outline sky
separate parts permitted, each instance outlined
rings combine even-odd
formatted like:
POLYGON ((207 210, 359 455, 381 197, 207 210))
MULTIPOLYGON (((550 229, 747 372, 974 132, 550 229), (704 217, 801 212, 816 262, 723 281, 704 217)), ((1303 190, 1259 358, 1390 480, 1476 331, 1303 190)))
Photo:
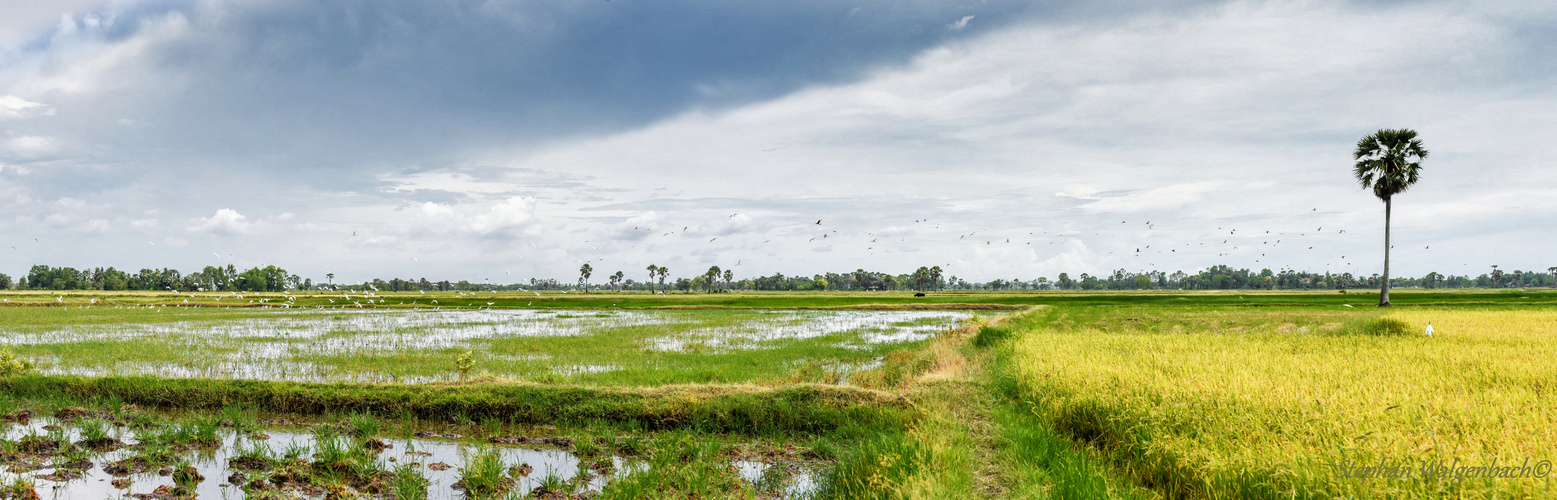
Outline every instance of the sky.
POLYGON ((1355 143, 1378 129, 1414 128, 1429 151, 1419 183, 1393 199, 1391 275, 1548 269, 1557 221, 1557 173, 1549 159, 1557 125, 1557 4, 1547 1, 1052 1, 690 1, 78 0, 47 2, 0 0, 0 272, 22 277, 32 265, 198 270, 206 265, 277 266, 320 282, 330 272, 338 283, 397 277, 514 283, 542 277, 575 282, 581 264, 642 281, 651 263, 691 277, 716 264, 744 277, 869 270, 901 274, 932 265, 969 282, 1149 270, 1194 272, 1212 265, 1376 274, 1383 268, 1384 205, 1351 176, 1355 143))

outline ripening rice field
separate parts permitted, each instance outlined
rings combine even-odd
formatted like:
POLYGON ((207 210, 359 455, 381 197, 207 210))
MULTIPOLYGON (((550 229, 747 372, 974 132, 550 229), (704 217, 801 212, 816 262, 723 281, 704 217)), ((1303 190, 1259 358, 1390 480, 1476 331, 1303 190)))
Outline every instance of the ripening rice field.
POLYGON ((1557 454, 1557 310, 1522 308, 1400 308, 1382 313, 1373 308, 1058 308, 1020 319, 1001 347, 1003 383, 1041 423, 1099 453, 1132 481, 1172 498, 1548 498, 1557 495, 1550 478, 1538 478, 1557 454), (1532 467, 1521 477, 1473 477, 1524 471, 1492 468, 1511 465, 1532 467), (1430 321, 1436 336, 1423 335, 1430 321))

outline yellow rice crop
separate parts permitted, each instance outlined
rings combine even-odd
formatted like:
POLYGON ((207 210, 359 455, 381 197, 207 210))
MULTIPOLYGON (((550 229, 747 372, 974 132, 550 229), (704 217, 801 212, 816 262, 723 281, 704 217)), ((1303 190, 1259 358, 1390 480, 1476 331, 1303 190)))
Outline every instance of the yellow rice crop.
MULTIPOLYGON (((1301 332, 1284 329, 1228 334, 1203 329, 1109 332, 1092 325, 1070 329, 1046 327, 1025 333, 1009 344, 1012 375, 1033 411, 1062 431, 1098 447, 1145 484, 1176 497, 1242 498, 1421 497, 1557 497, 1550 478, 1424 478, 1423 462, 1448 466, 1531 465, 1557 459, 1557 311, 1423 309, 1389 312, 1384 317, 1406 322, 1415 334, 1407 336, 1336 335, 1334 326, 1301 332), (1352 469, 1352 473, 1376 477, 1339 477, 1339 465, 1384 465, 1402 469, 1352 469), (1421 333, 1430 320, 1437 336, 1430 339, 1421 333)), ((1267 310, 1229 313, 1273 315, 1267 310)))

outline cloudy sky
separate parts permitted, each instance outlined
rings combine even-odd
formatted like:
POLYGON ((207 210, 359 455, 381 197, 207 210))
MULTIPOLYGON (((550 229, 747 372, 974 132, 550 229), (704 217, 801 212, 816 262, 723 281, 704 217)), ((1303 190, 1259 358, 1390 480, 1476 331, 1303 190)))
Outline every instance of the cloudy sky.
POLYGON ((317 280, 335 272, 337 282, 394 277, 511 282, 542 276, 574 281, 581 263, 641 280, 649 263, 686 277, 718 264, 744 277, 864 269, 901 273, 932 264, 969 281, 1150 269, 1191 272, 1214 264, 1376 274, 1383 263, 1383 204, 1349 177, 1356 140, 1381 128, 1415 128, 1431 152, 1419 184, 1394 200, 1392 271, 1397 275, 1549 268, 1557 219, 1557 169, 1551 168, 1557 127, 1557 5, 1545 0, 1472 2, 814 1, 229 0, 3 1, 0 14, 0 271, 17 277, 32 265, 129 268, 276 265, 317 280))

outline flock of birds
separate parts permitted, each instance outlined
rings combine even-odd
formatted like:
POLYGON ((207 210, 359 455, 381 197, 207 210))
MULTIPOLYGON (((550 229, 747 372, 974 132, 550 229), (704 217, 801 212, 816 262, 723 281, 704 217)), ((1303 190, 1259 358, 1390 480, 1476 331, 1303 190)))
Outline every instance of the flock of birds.
MULTIPOLYGON (((1027 231, 991 230, 987 227, 957 231, 942 231, 943 222, 920 217, 909 229, 896 228, 888 234, 867 231, 843 233, 826 225, 824 219, 791 224, 784 233, 794 243, 837 245, 854 246, 866 255, 911 248, 937 238, 977 247, 996 248, 1003 246, 1035 247, 1061 245, 1061 249, 1032 251, 1038 260, 1065 252, 1067 243, 1075 242, 1111 249, 1105 255, 1129 254, 1134 258, 1143 258, 1145 267, 1153 268, 1158 255, 1192 255, 1193 264, 1244 264, 1256 267, 1273 259, 1273 253, 1288 249, 1322 252, 1333 239, 1315 240, 1320 235, 1340 236, 1348 234, 1346 230, 1333 228, 1328 233, 1319 224, 1312 230, 1242 230, 1231 226, 1218 227, 1215 232, 1203 232, 1193 241, 1174 241, 1157 230, 1159 225, 1147 219, 1132 227, 1129 220, 1120 220, 1121 226, 1095 225, 1087 230, 1051 231, 1047 230, 1027 231)), ((607 257, 599 254, 601 243, 585 239, 583 247, 574 247, 572 262, 585 264, 607 262, 607 257)), ((662 231, 651 225, 634 225, 631 231, 649 231, 663 239, 691 236, 702 231, 690 225, 662 231)), ((1324 259, 1327 271, 1337 271, 1356 265, 1346 255, 1336 254, 1324 259)), ((772 243, 775 239, 770 236, 757 245, 759 249, 772 243)), ((715 235, 707 239, 706 244, 717 244, 722 237, 715 235)), ((1278 256, 1284 260, 1297 260, 1291 253, 1278 256)), ((735 268, 743 265, 747 258, 736 258, 735 268)), ((491 284, 491 277, 477 276, 481 282, 491 284)), ((951 269, 955 262, 939 264, 943 269, 951 269)), ((623 240, 641 243, 641 236, 623 240)), ((538 250, 536 243, 529 242, 526 247, 538 250)), ((225 257, 220 252, 212 252, 219 260, 225 257)), ((630 243, 629 248, 637 250, 639 243, 630 243)), ((232 261, 234 256, 230 251, 225 258, 232 261)), ((351 238, 358 238, 358 231, 352 231, 351 238)), ((511 277, 513 272, 504 270, 504 276, 511 277)), ((1177 258, 1175 262, 1187 262, 1187 258, 1177 258)), ((421 262, 417 257, 408 257, 413 262, 421 262)), ((733 219, 741 214, 735 213, 727 217, 733 219)))

